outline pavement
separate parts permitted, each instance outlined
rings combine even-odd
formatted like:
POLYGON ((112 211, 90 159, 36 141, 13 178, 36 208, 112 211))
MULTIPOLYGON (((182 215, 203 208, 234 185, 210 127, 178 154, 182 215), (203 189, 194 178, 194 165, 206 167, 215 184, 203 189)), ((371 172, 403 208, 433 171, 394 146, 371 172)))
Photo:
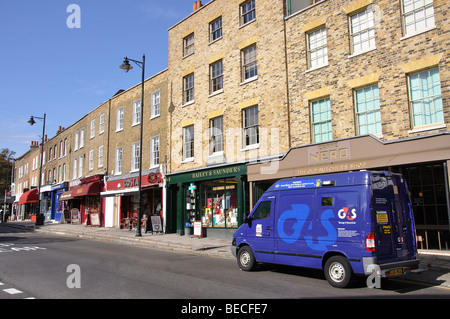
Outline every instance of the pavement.
MULTIPOLYGON (((42 226, 35 226, 35 222, 10 222, 0 224, 2 226, 10 227, 24 231, 29 231, 92 240, 104 241, 114 243, 168 251, 181 252, 186 252, 195 254, 212 256, 220 258, 235 259, 231 253, 231 240, 226 240, 207 237, 203 238, 196 238, 192 236, 181 236, 176 234, 150 233, 142 233, 142 237, 136 237, 136 232, 122 229, 67 224, 51 223, 46 223, 42 226)), ((445 289, 449 289, 450 296, 450 251, 418 250, 420 262, 426 264, 431 264, 431 269, 420 274, 415 274, 411 273, 399 278, 422 283, 429 286, 438 286, 445 289)))

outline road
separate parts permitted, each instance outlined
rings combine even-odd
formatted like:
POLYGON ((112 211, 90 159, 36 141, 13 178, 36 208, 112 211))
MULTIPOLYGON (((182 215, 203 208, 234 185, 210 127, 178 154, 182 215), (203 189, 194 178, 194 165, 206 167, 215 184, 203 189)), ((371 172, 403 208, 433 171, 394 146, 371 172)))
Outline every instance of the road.
POLYGON ((401 280, 382 281, 382 289, 371 289, 366 287, 365 280, 358 280, 351 289, 340 289, 332 288, 323 277, 322 272, 291 267, 267 265, 263 266, 257 271, 248 273, 239 270, 235 260, 231 258, 222 258, 184 253, 169 252, 130 246, 28 232, 23 232, 0 226, 0 284, 0 299, 34 298, 39 299, 106 299, 110 298, 129 299, 208 299, 253 300, 314 298, 450 298, 450 290, 401 280), (15 294, 8 293, 8 288, 10 292, 21 291, 15 294))

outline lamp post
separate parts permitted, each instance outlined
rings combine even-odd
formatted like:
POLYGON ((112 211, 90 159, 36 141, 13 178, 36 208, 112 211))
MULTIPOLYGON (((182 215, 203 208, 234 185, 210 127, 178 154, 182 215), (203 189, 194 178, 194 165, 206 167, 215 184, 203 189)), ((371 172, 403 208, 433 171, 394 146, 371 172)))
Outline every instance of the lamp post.
POLYGON ((141 229, 142 207, 142 198, 141 194, 142 190, 142 181, 141 183, 142 175, 142 162, 143 130, 143 124, 144 116, 143 118, 144 104, 144 91, 145 69, 145 55, 143 55, 142 61, 133 60, 125 57, 123 63, 123 64, 119 67, 127 73, 133 68, 128 61, 132 61, 142 69, 142 80, 141 87, 142 91, 141 95, 141 99, 140 132, 139 157, 139 167, 138 190, 138 216, 136 233, 136 237, 142 237, 141 229))
POLYGON ((44 116, 43 118, 34 116, 31 116, 29 121, 27 122, 32 126, 36 123, 35 119, 42 120, 43 122, 43 130, 41 144, 40 160, 39 177, 38 193, 39 211, 37 215, 36 216, 36 224, 37 226, 45 224, 44 223, 44 217, 41 213, 41 195, 42 175, 43 157, 43 153, 44 143, 46 118, 46 114, 44 112, 44 116))

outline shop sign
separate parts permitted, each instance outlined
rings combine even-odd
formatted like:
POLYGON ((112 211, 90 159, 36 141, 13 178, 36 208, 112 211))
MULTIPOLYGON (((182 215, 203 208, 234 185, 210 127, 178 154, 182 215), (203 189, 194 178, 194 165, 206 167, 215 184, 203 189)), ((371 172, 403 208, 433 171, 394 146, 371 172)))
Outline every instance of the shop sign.
POLYGON ((231 166, 219 168, 210 169, 198 171, 167 177, 167 182, 171 183, 187 182, 196 181, 211 179, 222 178, 230 177, 238 175, 243 175, 247 174, 247 165, 239 165, 237 166, 231 166))
POLYGON ((139 178, 137 177, 138 178, 133 178, 124 180, 123 183, 123 187, 126 188, 133 187, 137 187, 139 183, 139 178))
POLYGON ((345 161, 351 159, 351 148, 350 141, 342 141, 338 142, 333 142, 315 146, 308 147, 308 164, 321 164, 339 161, 345 161))
MULTIPOLYGON (((107 189, 110 190, 126 189, 138 187, 139 185, 139 177, 132 177, 134 178, 130 178, 122 180, 111 181, 107 182, 107 189)), ((162 183, 162 177, 160 173, 151 173, 146 176, 142 176, 141 182, 141 186, 145 186, 154 185, 161 183, 162 183)))

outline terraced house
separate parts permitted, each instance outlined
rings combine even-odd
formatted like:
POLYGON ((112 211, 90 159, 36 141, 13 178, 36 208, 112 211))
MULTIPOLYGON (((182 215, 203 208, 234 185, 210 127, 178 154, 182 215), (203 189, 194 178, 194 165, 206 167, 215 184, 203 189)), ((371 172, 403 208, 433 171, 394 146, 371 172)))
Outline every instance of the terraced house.
MULTIPOLYGON (((203 233, 209 236, 229 238, 265 190, 279 178, 370 169, 379 169, 403 173, 409 185, 418 236, 418 247, 426 249, 449 249, 450 241, 449 165, 450 161, 449 53, 450 41, 447 3, 442 0, 310 0, 214 0, 204 3, 195 0, 192 12, 169 29, 168 68, 146 80, 145 87, 147 104, 142 120, 140 116, 140 85, 119 93, 45 144, 46 157, 60 150, 66 139, 72 150, 67 153, 67 161, 57 156, 57 164, 46 162, 45 179, 68 183, 68 197, 73 197, 75 187, 81 192, 98 191, 98 207, 75 197, 67 201, 70 209, 86 207, 101 210, 101 224, 108 227, 127 227, 123 221, 136 215, 136 180, 140 148, 138 131, 141 120, 144 125, 143 166, 146 178, 144 214, 160 214, 165 231, 190 236, 195 222, 202 225, 203 233), (85 144, 80 151, 81 133, 85 144), (95 136, 90 139, 93 121, 95 136), (93 175, 104 177, 85 180, 93 175), (103 122, 104 136, 99 132, 103 122), (100 159, 103 145, 103 167, 100 159)), ((25 165, 26 159, 39 153, 33 149, 16 162, 16 170, 25 165)), ((23 173, 17 180, 16 190, 24 185, 23 173)))

